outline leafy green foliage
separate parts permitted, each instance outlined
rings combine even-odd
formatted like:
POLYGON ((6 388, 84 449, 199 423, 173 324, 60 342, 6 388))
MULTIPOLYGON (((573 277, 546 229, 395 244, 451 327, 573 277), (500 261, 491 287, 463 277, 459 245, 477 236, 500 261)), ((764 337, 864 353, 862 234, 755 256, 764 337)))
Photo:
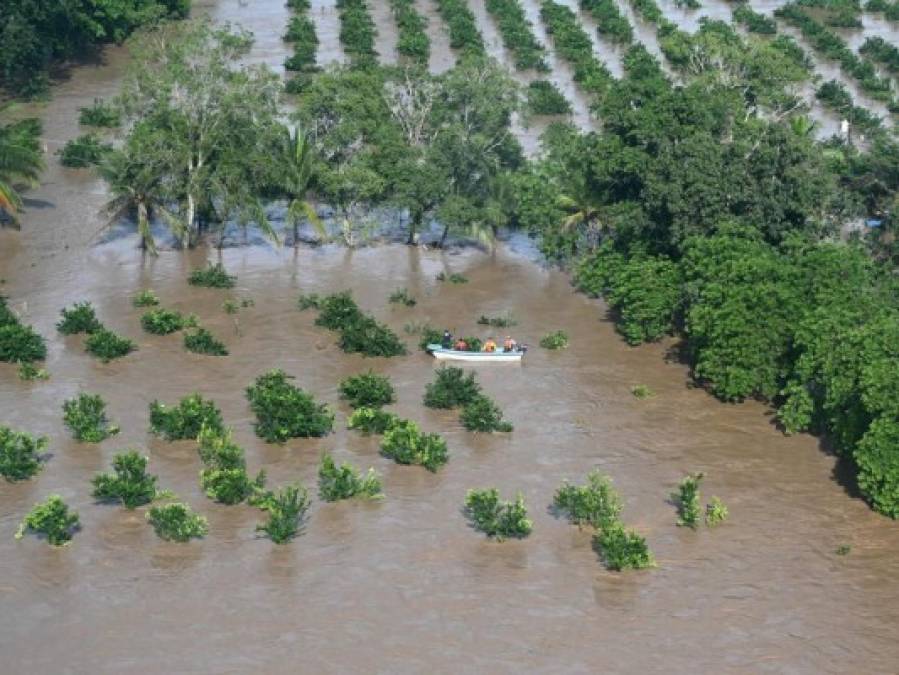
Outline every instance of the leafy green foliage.
POLYGON ((581 8, 587 10, 596 21, 598 33, 616 43, 621 44, 630 44, 633 39, 633 31, 628 20, 620 11, 614 0, 580 0, 579 4, 581 8))
POLYGON ((479 394, 465 404, 460 415, 460 420, 465 428, 470 431, 490 433, 494 431, 503 432, 511 432, 513 428, 512 424, 502 419, 502 412, 494 401, 489 397, 483 394, 479 394))
POLYGON ((496 316, 491 316, 481 315, 476 322, 480 325, 488 325, 493 327, 502 328, 509 327, 517 325, 517 320, 511 312, 507 310, 501 314, 496 316))
POLYGON ((65 335, 69 335, 81 333, 93 333, 102 328, 102 323, 97 319, 93 305, 89 302, 76 303, 72 308, 66 308, 61 311, 61 319, 56 325, 58 331, 65 335))
POLYGON ((200 484, 207 496, 223 504, 234 505, 264 494, 265 473, 262 469, 252 481, 247 473, 244 449, 234 442, 230 430, 225 431, 203 426, 198 437, 200 456, 205 466, 200 475, 200 484))
POLYGON ((204 399, 199 393, 193 393, 181 399, 177 406, 169 407, 155 400, 150 405, 150 432, 163 437, 170 441, 188 439, 197 439, 202 429, 223 433, 224 427, 221 413, 213 401, 204 399))
POLYGON ((114 128, 120 126, 121 122, 121 112, 115 105, 106 103, 101 99, 95 99, 91 106, 79 108, 79 124, 87 126, 114 128))
POLYGON ((469 282, 468 278, 463 275, 458 273, 454 273, 447 275, 443 272, 439 272, 435 277, 436 281, 443 282, 447 281, 453 284, 464 284, 469 282))
POLYGON ((337 0, 337 5, 341 26, 339 37, 345 51, 354 67, 370 67, 377 64, 377 53, 374 48, 375 39, 377 35, 377 30, 371 17, 365 0, 337 0))
POLYGON ((71 168, 83 168, 100 164, 103 160, 112 150, 112 144, 103 142, 96 134, 89 133, 68 141, 58 153, 62 165, 71 168))
POLYGON ((257 418, 255 428, 257 435, 269 442, 285 443, 289 438, 324 436, 333 430, 334 413, 324 404, 316 403, 312 395, 295 386, 288 381, 292 378, 282 370, 272 370, 258 377, 253 385, 247 388, 246 393, 251 407, 257 418))
POLYGON ((199 327, 194 330, 185 334, 184 339, 184 345, 187 350, 195 353, 218 356, 227 356, 229 353, 227 348, 222 342, 217 339, 205 328, 199 327))
POLYGON ((63 404, 63 418, 66 425, 72 431, 74 439, 84 442, 98 443, 119 432, 119 427, 110 425, 105 412, 106 404, 100 395, 94 395, 83 393, 74 398, 66 400, 63 404))
POLYGON ((597 470, 593 470, 587 476, 587 483, 582 486, 572 485, 566 482, 556 491, 553 503, 555 508, 566 513, 571 522, 578 525, 586 524, 599 529, 605 529, 617 523, 622 506, 620 497, 612 485, 611 479, 597 470))
POLYGON ((557 330, 546 335, 540 340, 540 346, 546 349, 553 350, 566 349, 569 344, 569 338, 566 332, 561 330, 557 330))
POLYGON ((480 490, 469 490, 465 499, 465 510, 468 517, 474 527, 489 536, 495 537, 500 541, 508 537, 517 538, 523 538, 529 535, 532 529, 532 523, 527 517, 527 511, 523 495, 519 493, 514 502, 500 501, 498 489, 493 488, 480 490))
POLYGON ((68 507, 59 495, 51 495, 42 503, 36 504, 21 523, 15 536, 18 540, 27 532, 45 536, 51 545, 59 546, 66 544, 80 527, 80 521, 77 512, 70 512, 68 507))
POLYGON ((0 362, 25 363, 43 360, 47 354, 45 339, 29 326, 23 325, 17 322, 0 325, 0 362))
POLYGON ((678 525, 696 529, 700 522, 702 514, 700 499, 699 485, 703 477, 703 473, 695 473, 684 478, 679 485, 678 492, 672 493, 671 498, 677 504, 678 512, 678 525))
POLYGON ((25 432, 17 432, 6 426, 0 425, 0 474, 8 481, 12 482, 29 479, 38 473, 41 468, 42 459, 39 453, 46 448, 49 440, 45 437, 35 437, 25 432))
POLYGON ((427 66, 430 54, 430 41, 425 30, 427 23, 426 19, 416 11, 414 0, 390 0, 390 4, 398 30, 397 50, 400 55, 419 65, 427 66))
POLYGON ((777 30, 775 21, 766 15, 756 12, 750 7, 748 3, 738 3, 733 10, 733 17, 734 21, 744 25, 749 32, 753 33, 769 35, 775 34, 777 30))
POLYGON ((448 453, 445 441, 437 434, 432 433, 428 434, 422 433, 417 424, 410 420, 397 419, 386 429, 381 445, 381 450, 383 454, 401 464, 415 464, 420 465, 433 472, 448 461, 448 453))
POLYGON ((137 308, 159 306, 160 301, 155 292, 151 289, 147 289, 138 293, 132 300, 133 306, 137 308))
POLYGON ((442 366, 436 371, 436 380, 427 385, 423 404, 428 407, 445 409, 463 406, 475 400, 482 392, 473 372, 466 373, 462 368, 442 366))
POLYGON ((297 306, 300 311, 304 311, 311 308, 319 309, 322 301, 321 297, 317 294, 304 294, 299 296, 297 303, 297 306))
POLYGON ((126 355, 137 349, 135 343, 129 339, 119 335, 112 331, 105 328, 100 328, 90 334, 85 342, 86 351, 106 362, 126 355))
POLYGON ((872 36, 866 38, 864 43, 859 49, 859 53, 869 57, 885 66, 891 73, 899 73, 899 49, 894 45, 889 43, 880 36, 872 36))
POLYGON ((26 381, 47 380, 50 376, 47 370, 36 367, 33 363, 27 362, 20 362, 17 373, 21 380, 26 381))
POLYGON ((191 321, 186 318, 180 313, 176 311, 163 308, 157 308, 144 313, 141 318, 141 322, 142 326, 147 332, 158 335, 167 335, 180 330, 187 326, 191 321))
POLYGON ((147 520, 153 527, 157 535, 161 538, 168 541, 186 542, 193 538, 203 538, 208 532, 208 522, 206 518, 193 512, 188 504, 178 502, 151 507, 146 516, 147 520))
POLYGON ((402 304, 408 307, 415 306, 417 302, 415 298, 411 296, 406 288, 400 288, 395 291, 389 296, 388 301, 393 304, 402 304))
POLYGON ((364 498, 378 498, 383 496, 380 479, 374 469, 370 468, 367 474, 363 476, 358 470, 348 463, 343 463, 339 466, 336 465, 332 456, 326 453, 322 455, 318 472, 319 494, 322 499, 330 502, 357 497, 364 498))
POLYGON ((547 72, 549 68, 545 60, 545 49, 537 40, 533 33, 533 27, 527 18, 519 0, 487 0, 486 9, 496 21, 505 46, 513 54, 515 67, 520 70, 534 69, 538 71, 547 72))
POLYGON ((348 291, 317 299, 320 313, 315 323, 331 330, 341 331, 339 345, 346 353, 360 353, 366 356, 381 356, 388 357, 406 354, 406 348, 395 333, 387 327, 378 323, 375 319, 362 313, 348 291))
POLYGON ((298 534, 301 522, 309 506, 308 490, 298 484, 285 486, 277 493, 269 493, 261 507, 268 512, 268 521, 256 527, 258 531, 265 532, 273 542, 280 544, 287 543, 298 534))
POLYGON ((233 288, 236 282, 237 277, 233 275, 229 275, 221 263, 210 264, 205 268, 194 269, 188 277, 188 283, 192 285, 213 288, 233 288))
POLYGON ((114 455, 113 466, 114 473, 99 474, 92 479, 93 491, 93 496, 104 501, 121 502, 128 510, 151 502, 157 497, 158 493, 156 485, 158 478, 147 473, 148 458, 140 455, 137 451, 128 451, 114 455))
POLYGON ((284 37, 285 41, 293 43, 294 53, 285 63, 285 69, 292 71, 307 71, 315 68, 316 59, 315 55, 319 41, 316 33, 314 21, 308 16, 304 14, 293 16, 289 22, 287 31, 284 37))
POLYGON ((554 47, 559 56, 570 64, 574 70, 574 79, 586 92, 602 98, 613 81, 613 77, 606 67, 593 54, 592 41, 581 25, 576 13, 569 7, 556 3, 551 0, 544 0, 541 4, 540 15, 548 34, 552 36, 554 47))
POLYGON ((359 407, 353 411, 348 420, 348 428, 358 430, 366 434, 382 434, 399 418, 394 414, 378 408, 359 407))
POLYGON ((393 403, 395 399, 395 391, 388 377, 369 371, 368 372, 346 378, 340 383, 339 389, 342 398, 346 399, 353 408, 367 407, 376 408, 393 403))
POLYGON ((443 334, 440 330, 427 325, 421 332, 421 336, 419 342, 419 348, 425 352, 430 344, 440 344, 443 338, 443 334))
POLYGON ((553 83, 547 80, 534 80, 529 83, 527 89, 527 98, 528 108, 531 113, 537 115, 563 115, 570 114, 572 110, 570 103, 553 83))
POLYGON ((648 386, 643 384, 634 385, 631 389, 631 392, 634 397, 638 399, 643 400, 650 398, 654 396, 654 391, 648 386))
POLYGON ((729 513, 727 508, 721 500, 717 496, 713 496, 711 502, 706 507, 705 521, 708 526, 712 527, 725 521, 728 517, 729 513))
POLYGON ((642 569, 655 566, 655 562, 644 537, 631 530, 627 530, 620 523, 616 523, 594 535, 594 545, 602 557, 605 565, 611 570, 618 571, 629 569, 642 569))
POLYGON ((885 416, 874 420, 856 447, 853 456, 858 467, 858 485, 876 510, 892 518, 899 518, 899 454, 896 450, 899 439, 899 428, 894 419, 885 416))
POLYGON ((464 0, 437 0, 437 6, 440 14, 449 29, 450 45, 453 49, 459 50, 466 56, 482 56, 485 52, 483 40, 478 30, 474 16, 464 0))

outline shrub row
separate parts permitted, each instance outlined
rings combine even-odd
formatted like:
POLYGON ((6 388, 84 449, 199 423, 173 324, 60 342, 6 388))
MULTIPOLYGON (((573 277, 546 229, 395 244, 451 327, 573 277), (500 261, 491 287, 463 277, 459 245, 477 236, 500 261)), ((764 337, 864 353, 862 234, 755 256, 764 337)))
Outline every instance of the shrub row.
POLYGON ((341 26, 339 37, 344 49, 354 67, 369 67, 377 65, 377 53, 374 48, 377 32, 365 0, 337 0, 337 5, 341 26))
POLYGON ((533 69, 542 72, 548 72, 549 68, 545 60, 545 49, 537 40, 533 33, 533 27, 526 16, 519 0, 487 0, 486 8, 497 23, 504 45, 514 56, 515 67, 520 70, 533 69))
POLYGON ((377 356, 390 357, 406 354, 406 348, 393 331, 359 309, 349 292, 344 292, 320 298, 314 296, 302 297, 299 302, 300 308, 316 307, 321 311, 315 323, 323 327, 340 332, 339 346, 347 353, 359 353, 365 356, 377 356))
POLYGON ((844 28, 861 28, 863 25, 859 17, 862 10, 860 0, 796 0, 796 4, 802 7, 814 8, 819 11, 825 24, 830 26, 844 28))
POLYGON ((35 437, 25 432, 17 432, 6 426, 0 425, 0 474, 8 481, 12 482, 28 479, 38 473, 44 460, 40 454, 46 447, 49 440, 45 437, 35 437))
POLYGON ((528 108, 531 113, 537 115, 563 115, 572 113, 571 106, 559 89, 551 82, 547 80, 534 80, 529 83, 527 89, 527 98, 528 108))
POLYGON ((431 408, 446 409, 461 407, 460 420, 467 430, 481 432, 511 432, 514 426, 502 419, 502 413, 498 406, 482 392, 473 372, 466 373, 462 368, 443 366, 436 371, 436 379, 427 385, 424 397, 424 405, 431 408))
POLYGON ((841 83, 835 80, 831 80, 822 84, 816 91, 816 98, 826 107, 837 112, 850 122, 854 127, 865 132, 869 132, 881 128, 882 119, 866 108, 854 105, 851 95, 841 83))
POLYGON ((594 57, 592 43, 589 36, 583 29, 575 12, 568 7, 556 3, 551 0, 544 0, 541 5, 540 15, 548 33, 552 36, 556 51, 574 67, 574 80, 586 91, 601 98, 608 89, 614 80, 607 68, 594 57))
POLYGON ((748 31, 752 33, 771 35, 776 34, 777 30, 775 21, 768 16, 755 11, 750 6, 748 2, 742 2, 733 9, 733 17, 734 21, 745 26, 748 31))
POLYGON ((597 30, 599 34, 618 44, 630 44, 633 40, 633 30, 628 20, 620 11, 614 0, 579 0, 580 7, 590 13, 597 23, 597 30))
POLYGON ((875 61, 882 63, 891 73, 899 73, 899 48, 878 36, 873 37, 868 37, 860 48, 859 52, 875 61))
POLYGON ((450 46, 463 52, 463 56, 483 56, 485 52, 483 39, 477 28, 475 18, 464 0, 436 0, 439 12, 449 30, 450 40, 450 46))
POLYGON ((295 76, 287 82, 285 87, 288 93, 299 93, 309 73, 317 70, 316 63, 316 52, 319 41, 316 33, 314 21, 307 15, 311 5, 309 0, 288 0, 288 6, 294 14, 291 18, 283 40, 292 43, 294 52, 285 62, 285 69, 289 71, 297 71, 302 74, 295 76))
POLYGON ((632 7, 642 18, 648 22, 656 24, 660 23, 664 20, 664 16, 658 4, 653 0, 630 0, 632 7))
POLYGON ((397 50, 400 55, 419 65, 426 67, 428 63, 430 54, 430 41, 425 31, 427 20, 415 10, 414 0, 390 0, 390 4, 398 32, 397 50))

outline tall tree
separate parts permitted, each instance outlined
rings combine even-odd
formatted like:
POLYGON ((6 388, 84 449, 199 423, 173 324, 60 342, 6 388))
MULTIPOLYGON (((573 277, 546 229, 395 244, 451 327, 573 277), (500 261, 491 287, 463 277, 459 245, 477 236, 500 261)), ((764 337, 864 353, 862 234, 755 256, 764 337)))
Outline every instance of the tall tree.
POLYGON ((27 119, 17 122, 0 125, 0 210, 8 216, 14 224, 18 224, 17 215, 22 206, 22 200, 18 190, 22 185, 29 186, 35 185, 44 166, 44 162, 39 139, 41 132, 40 122, 35 119, 27 119))

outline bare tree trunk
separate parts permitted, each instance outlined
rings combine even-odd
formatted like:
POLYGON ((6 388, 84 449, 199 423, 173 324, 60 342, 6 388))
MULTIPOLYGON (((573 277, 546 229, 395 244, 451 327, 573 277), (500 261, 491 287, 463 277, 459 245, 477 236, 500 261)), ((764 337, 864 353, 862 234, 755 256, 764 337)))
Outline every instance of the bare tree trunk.
POLYGON ((445 224, 441 238, 439 243, 439 247, 442 248, 444 247, 448 234, 449 228, 449 224, 445 224))

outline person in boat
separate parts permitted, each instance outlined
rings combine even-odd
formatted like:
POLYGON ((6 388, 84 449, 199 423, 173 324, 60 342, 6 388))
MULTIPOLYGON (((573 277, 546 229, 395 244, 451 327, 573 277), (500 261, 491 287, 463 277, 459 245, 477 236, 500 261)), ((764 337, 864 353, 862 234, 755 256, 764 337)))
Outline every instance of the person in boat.
POLYGON ((510 336, 507 335, 504 340, 503 347, 503 352, 513 352, 516 350, 517 344, 515 340, 510 336))
POLYGON ((453 348, 457 351, 468 351, 468 346, 465 340, 460 337, 456 342, 453 348))
POLYGON ((496 343, 492 337, 488 337, 486 341, 483 346, 483 351, 489 353, 495 352, 497 347, 496 343))
POLYGON ((441 342, 441 346, 445 349, 450 349, 453 344, 453 337, 449 330, 445 329, 443 333, 442 341, 441 342))

